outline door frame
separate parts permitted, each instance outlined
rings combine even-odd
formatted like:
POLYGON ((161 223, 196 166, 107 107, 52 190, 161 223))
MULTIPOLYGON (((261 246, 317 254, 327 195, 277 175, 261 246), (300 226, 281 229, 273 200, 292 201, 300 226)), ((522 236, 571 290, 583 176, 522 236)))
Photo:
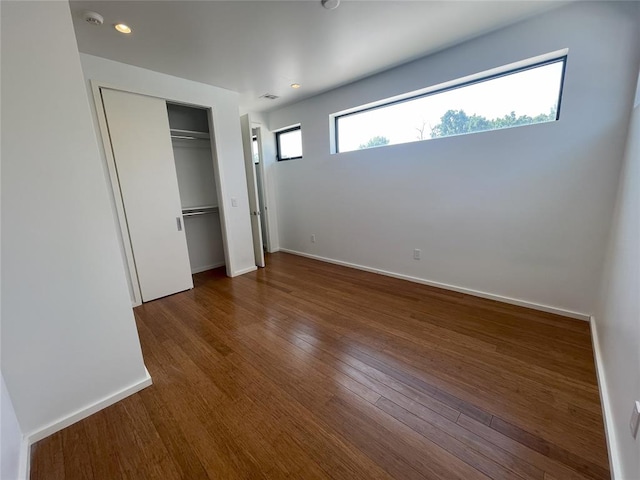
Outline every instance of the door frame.
POLYGON ((102 100, 101 89, 109 89, 161 99, 166 102, 208 110, 209 130, 212 156, 218 201, 218 206, 221 226, 227 276, 231 276, 231 268, 227 233, 228 225, 226 219, 224 205, 225 191, 221 180, 219 156, 216 147, 213 108, 189 103, 183 101, 155 96, 135 89, 127 88, 96 80, 90 80, 97 120, 111 186, 111 192, 115 206, 120 235, 119 241, 124 254, 126 271, 131 289, 133 308, 142 304, 142 297, 125 210, 119 182, 117 168, 110 138, 104 105, 102 100))
POLYGON ((255 165, 253 159, 252 141, 253 141, 251 116, 247 113, 240 117, 241 134, 242 138, 245 169, 245 174, 250 211, 250 215, 255 264, 257 267, 265 267, 265 262, 264 241, 262 238, 262 218, 263 212, 260 212, 260 206, 256 175, 255 165), (251 205, 253 201, 256 205, 251 205))
POLYGON ((259 200, 261 200, 264 207, 261 220, 264 227, 265 235, 263 239, 267 252, 271 252, 270 217, 267 202, 267 194, 265 176, 264 155, 262 141, 262 124, 254 122, 251 125, 251 131, 253 136, 253 130, 257 131, 256 135, 260 160, 257 166, 260 174, 256 179, 260 184, 258 191, 259 200), (262 192, 262 198, 260 198, 260 192, 262 192))

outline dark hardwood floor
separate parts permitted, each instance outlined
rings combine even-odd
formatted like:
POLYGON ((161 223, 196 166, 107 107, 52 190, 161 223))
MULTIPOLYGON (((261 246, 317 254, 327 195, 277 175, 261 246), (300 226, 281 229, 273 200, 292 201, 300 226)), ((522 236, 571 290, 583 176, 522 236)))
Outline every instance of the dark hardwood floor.
POLYGON ((539 479, 610 479, 588 323, 279 253, 268 257, 268 268, 230 280, 219 270, 196 275, 193 290, 145 304, 135 310, 145 361, 155 383, 150 387, 34 445, 31 479, 245 479, 276 478, 317 479, 539 479))

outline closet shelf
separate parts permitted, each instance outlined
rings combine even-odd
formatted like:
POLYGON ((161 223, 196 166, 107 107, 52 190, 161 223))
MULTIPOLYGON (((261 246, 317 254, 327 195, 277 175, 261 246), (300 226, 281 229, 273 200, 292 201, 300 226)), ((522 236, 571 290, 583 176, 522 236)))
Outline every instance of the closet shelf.
POLYGON ((187 217, 201 215, 216 213, 218 212, 218 206, 212 205, 207 206, 187 207, 182 208, 183 217, 187 217))
POLYGON ((192 140, 203 140, 210 139, 210 136, 208 132, 203 132, 186 130, 174 129, 170 129, 171 139, 192 140))

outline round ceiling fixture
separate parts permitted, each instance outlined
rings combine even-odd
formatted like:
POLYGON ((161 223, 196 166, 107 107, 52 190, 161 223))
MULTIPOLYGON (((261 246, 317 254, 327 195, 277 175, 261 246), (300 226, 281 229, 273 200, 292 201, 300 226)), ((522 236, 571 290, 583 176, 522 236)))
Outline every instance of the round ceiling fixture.
POLYGON ((332 10, 336 9, 340 4, 340 0, 321 0, 322 5, 325 9, 332 10))
POLYGON ((88 11, 87 11, 83 13, 83 19, 88 23, 92 25, 99 26, 103 24, 104 20, 102 16, 96 12, 88 11))
POLYGON ((294 89, 298 89, 302 86, 298 83, 293 83, 289 86, 292 86, 290 87, 294 89))
POLYGON ((117 24, 115 24, 114 27, 118 32, 126 34, 130 34, 132 31, 132 30, 128 25, 121 23, 117 24))

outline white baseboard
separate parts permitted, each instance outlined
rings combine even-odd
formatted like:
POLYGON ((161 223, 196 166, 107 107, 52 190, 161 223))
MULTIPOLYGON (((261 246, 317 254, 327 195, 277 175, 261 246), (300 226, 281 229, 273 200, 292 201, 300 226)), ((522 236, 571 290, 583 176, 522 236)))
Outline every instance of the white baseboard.
POLYGON ((613 421, 612 410, 603 362, 596 324, 595 318, 591 315, 590 322, 592 343, 601 403, 610 464, 610 468, 612 480, 622 479, 621 474, 622 469, 618 451, 617 442, 613 425, 613 421))
POLYGON ((107 396, 100 400, 67 416, 55 421, 44 427, 25 435, 26 440, 30 446, 36 442, 85 418, 125 398, 143 389, 152 384, 152 379, 147 369, 145 367, 145 378, 119 391, 107 396))
POLYGON ((288 249, 280 247, 279 251, 313 259, 382 275, 444 289, 514 305, 520 306, 567 317, 585 321, 589 321, 590 317, 586 314, 567 310, 555 307, 534 303, 527 301, 499 295, 456 286, 434 281, 392 272, 329 258, 288 249))
POLYGON ((254 266, 239 270, 233 272, 231 276, 232 277, 240 276, 241 275, 254 271, 256 271, 258 267, 254 265, 254 266))
POLYGON ((192 274, 195 274, 221 267, 225 265, 224 261, 215 264, 194 268, 191 271, 192 274))

